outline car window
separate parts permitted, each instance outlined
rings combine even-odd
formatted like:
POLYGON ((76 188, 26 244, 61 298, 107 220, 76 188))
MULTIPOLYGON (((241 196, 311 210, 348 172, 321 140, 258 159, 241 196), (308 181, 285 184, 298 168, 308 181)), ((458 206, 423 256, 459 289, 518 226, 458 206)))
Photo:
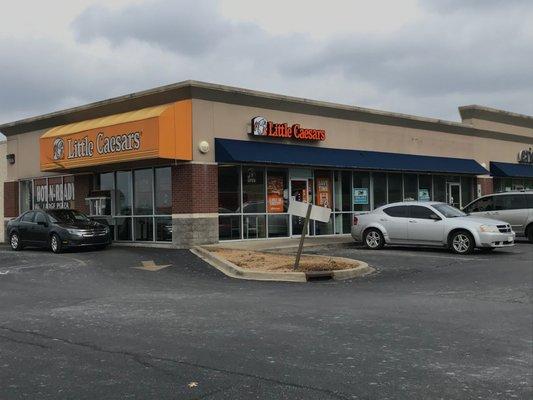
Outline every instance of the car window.
POLYGON ((426 207, 422 206, 409 206, 409 210, 410 216, 411 218, 428 219, 432 219, 430 215, 436 215, 434 211, 426 207))
POLYGON ((469 213, 474 212, 481 212, 490 211, 494 210, 494 196, 489 196, 481 198, 469 206, 466 211, 469 213))
POLYGON ((26 222, 33 222, 34 216, 36 214, 32 211, 30 211, 23 215, 21 221, 26 222))
POLYGON ((524 194, 511 194, 507 195, 503 195, 495 196, 494 203, 494 210, 508 210, 523 209, 527 208, 526 202, 526 198, 524 194))
POLYGON ((408 210, 408 206, 393 206, 384 209, 383 212, 390 216, 395 217, 402 217, 407 218, 409 213, 408 210))
POLYGON ((527 203, 527 207, 529 208, 533 208, 533 194, 526 194, 527 203))
POLYGON ((432 207, 434 208, 442 214, 447 218, 464 217, 466 214, 454 207, 445 203, 439 203, 437 204, 433 204, 432 207))
POLYGON ((47 222, 46 217, 42 212, 37 212, 39 213, 36 213, 34 221, 37 223, 42 222, 47 222))

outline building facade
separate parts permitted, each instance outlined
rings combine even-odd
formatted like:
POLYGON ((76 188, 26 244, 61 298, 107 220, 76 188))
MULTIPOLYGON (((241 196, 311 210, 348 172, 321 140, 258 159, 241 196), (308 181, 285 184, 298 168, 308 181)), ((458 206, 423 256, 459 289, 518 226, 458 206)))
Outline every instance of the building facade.
MULTIPOLYGON (((7 171, 6 154, 7 145, 5 141, 0 141, 0 221, 4 221, 4 183, 6 179, 7 171)), ((4 232, 5 228, 3 223, 0 223, 0 242, 4 242, 4 232)))
POLYGON ((390 202, 406 200, 439 200, 461 207, 480 195, 502 190, 533 188, 533 117, 477 106, 460 107, 461 123, 385 112, 191 81, 176 84, 2 125, 0 131, 7 136, 6 181, 4 185, 4 208, 6 220, 28 209, 67 207, 76 208, 109 224, 117 241, 151 243, 171 243, 178 247, 229 240, 288 237, 302 233, 302 220, 286 214, 291 199, 311 202, 331 208, 333 212, 329 223, 311 223, 309 235, 349 234, 354 213, 369 210, 390 202))

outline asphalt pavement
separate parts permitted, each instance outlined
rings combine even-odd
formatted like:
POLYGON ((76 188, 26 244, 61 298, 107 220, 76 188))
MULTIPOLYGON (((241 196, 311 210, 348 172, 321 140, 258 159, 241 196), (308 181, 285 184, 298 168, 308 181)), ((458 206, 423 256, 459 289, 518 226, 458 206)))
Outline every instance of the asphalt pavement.
POLYGON ((533 284, 533 245, 522 241, 515 248, 458 257, 443 250, 397 248, 369 251, 350 243, 305 249, 310 252, 362 259, 378 269, 376 274, 358 280, 303 283, 254 282, 228 278, 185 250, 112 247, 103 251, 85 251, 55 255, 43 250, 26 250, 16 253, 0 247, 0 399, 383 399, 528 399, 533 397, 533 314, 531 297, 533 284))

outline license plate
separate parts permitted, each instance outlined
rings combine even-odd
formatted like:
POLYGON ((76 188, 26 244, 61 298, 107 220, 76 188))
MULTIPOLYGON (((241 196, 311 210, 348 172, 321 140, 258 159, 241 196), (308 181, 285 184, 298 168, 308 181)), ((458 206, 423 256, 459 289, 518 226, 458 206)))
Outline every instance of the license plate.
POLYGON ((508 239, 509 242, 512 242, 513 241, 513 237, 511 236, 509 236, 508 239))

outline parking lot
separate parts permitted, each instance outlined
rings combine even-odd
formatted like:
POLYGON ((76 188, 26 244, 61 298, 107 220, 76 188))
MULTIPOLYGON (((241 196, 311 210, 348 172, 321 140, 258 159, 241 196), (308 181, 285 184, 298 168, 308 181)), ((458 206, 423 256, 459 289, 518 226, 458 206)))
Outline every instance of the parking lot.
POLYGON ((533 396, 533 318, 531 298, 533 283, 533 245, 521 240, 515 247, 485 254, 458 256, 439 249, 386 248, 375 252, 350 244, 305 249, 309 253, 328 254, 364 260, 377 269, 377 273, 359 280, 300 283, 257 282, 229 279, 185 250, 112 247, 103 251, 84 251, 55 255, 43 250, 10 251, 7 247, 0 247, 0 399, 114 398, 209 399, 525 399, 533 396))

